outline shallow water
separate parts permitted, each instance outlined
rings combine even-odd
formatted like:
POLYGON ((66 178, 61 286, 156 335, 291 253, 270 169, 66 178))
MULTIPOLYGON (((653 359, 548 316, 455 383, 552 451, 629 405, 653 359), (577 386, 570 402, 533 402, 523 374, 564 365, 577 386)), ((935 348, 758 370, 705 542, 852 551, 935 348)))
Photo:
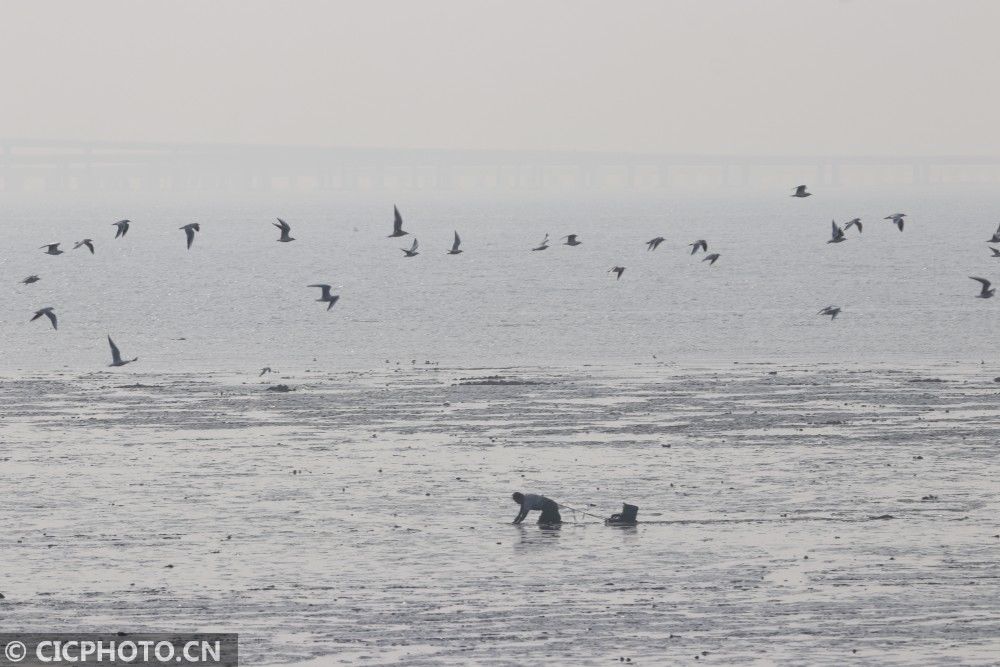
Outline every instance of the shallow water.
POLYGON ((237 631, 246 664, 563 664, 711 662, 717 664, 996 664, 1000 649, 1000 527, 997 523, 997 300, 979 300, 969 274, 1000 279, 986 246, 1000 202, 992 191, 907 189, 821 191, 808 200, 743 192, 722 195, 469 197, 412 193, 397 201, 423 253, 407 261, 389 232, 392 202, 383 195, 128 196, 4 201, 0 281, 10 286, 0 321, 0 459, 7 509, 1 515, 0 619, 6 628, 237 631), (611 529, 581 513, 559 531, 510 526, 513 489, 539 492, 592 514, 608 516, 625 501, 640 505, 640 526, 611 529), (865 218, 865 234, 828 246, 829 219, 865 218), (530 252, 545 234, 579 233, 584 245, 530 252), (329 313, 306 284, 330 281, 343 297, 329 313), (686 247, 701 237, 723 256, 711 269, 686 247), (137 364, 109 371, 108 333, 137 364), (57 308, 60 330, 27 319, 46 304, 57 308), (280 245, 270 221, 281 214, 297 242, 280 245), (178 227, 193 220, 203 224, 190 252, 178 227), (899 209, 910 214, 903 234, 880 218, 899 209), (111 221, 133 219, 127 239, 114 241, 111 221), (462 256, 444 255, 456 228, 466 242, 462 256), (47 257, 36 246, 60 240, 67 254, 47 257), (845 307, 836 322, 815 314, 829 303, 845 307), (97 254, 70 248, 84 236, 96 239, 97 254), (649 253, 643 241, 662 234, 668 241, 649 253), (620 282, 606 271, 617 263, 628 267, 620 282), (17 283, 31 272, 43 276, 34 286, 17 283), (292 386, 289 394, 265 391, 278 382, 292 386))
POLYGON ((117 371, 6 373, 0 376, 0 456, 7 502, 0 518, 2 621, 5 627, 29 629, 238 631, 245 664, 606 664, 626 657, 636 664, 680 663, 841 665, 996 664, 1000 648, 1000 546, 996 364, 684 364, 643 364, 590 367, 463 368, 405 364, 375 371, 257 374, 152 372, 137 364, 117 371), (640 526, 612 529, 584 516, 556 531, 508 524, 517 509, 508 496, 515 489, 538 492, 601 517, 626 501, 640 505, 640 526), (291 385, 289 394, 265 391, 278 382, 291 385))
POLYGON ((389 361, 429 360, 452 366, 567 365, 669 361, 975 361, 995 359, 999 300, 980 300, 970 274, 1000 280, 1000 260, 991 259, 986 242, 997 226, 1000 195, 986 189, 840 188, 799 201, 782 192, 676 193, 612 196, 396 194, 411 236, 390 240, 393 194, 166 194, 155 197, 111 193, 84 198, 2 200, 0 283, 10 287, 0 318, 0 369, 97 370, 110 362, 105 336, 111 334, 127 357, 138 356, 144 368, 160 371, 345 368, 370 369, 389 361), (842 222, 857 215, 864 219, 864 234, 849 230, 847 243, 828 244, 831 217, 842 222), (695 239, 705 239, 722 258, 711 268, 687 248, 695 239), (311 283, 335 284, 342 299, 327 313, 311 283), (51 305, 61 319, 60 331, 51 331, 46 320, 27 322, 36 309, 51 305), (294 243, 276 243, 275 215, 291 223, 294 243), (190 252, 178 227, 194 220, 203 226, 190 252), (112 223, 122 216, 134 221, 125 239, 114 240, 112 223), (910 213, 903 234, 882 217, 898 210, 910 213), (463 235, 465 253, 447 256, 454 229, 463 235), (61 240, 66 254, 48 257, 37 246, 61 240), (830 303, 845 309, 834 323, 816 313, 830 303), (405 260, 399 249, 417 237, 422 254, 405 260), (73 240, 94 238, 97 254, 72 249, 73 240), (545 252, 530 252, 547 231, 555 244, 545 252), (656 252, 646 251, 645 241, 661 234, 668 239, 656 252), (578 232, 583 245, 567 248, 557 238, 578 232), (607 272, 614 264, 627 267, 620 282, 607 272), (43 280, 27 287, 18 282, 34 272, 43 280))

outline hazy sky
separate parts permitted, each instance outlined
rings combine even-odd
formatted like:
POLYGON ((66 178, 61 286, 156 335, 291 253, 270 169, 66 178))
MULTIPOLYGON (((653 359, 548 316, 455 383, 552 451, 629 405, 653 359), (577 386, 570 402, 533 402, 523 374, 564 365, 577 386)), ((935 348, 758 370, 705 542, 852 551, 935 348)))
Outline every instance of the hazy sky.
POLYGON ((413 147, 611 150, 710 153, 1000 153, 1000 1, 992 0, 731 0, 359 0, 355 1, 7 0, 0 3, 0 70, 6 91, 0 109, 0 136, 17 137, 413 147))

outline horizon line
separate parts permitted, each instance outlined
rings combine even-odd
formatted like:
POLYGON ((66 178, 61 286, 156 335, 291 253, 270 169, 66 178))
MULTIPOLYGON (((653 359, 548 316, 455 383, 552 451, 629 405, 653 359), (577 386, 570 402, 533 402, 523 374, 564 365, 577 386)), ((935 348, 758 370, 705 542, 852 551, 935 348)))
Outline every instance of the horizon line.
POLYGON ((0 137, 0 155, 6 155, 9 147, 42 148, 71 147, 76 148, 93 147, 145 149, 205 149, 263 151, 287 150, 325 152, 370 153, 478 154, 529 155, 577 155, 583 157, 599 157, 616 156, 656 160, 687 157, 697 159, 745 159, 750 158, 804 160, 850 160, 854 159, 929 160, 1000 160, 1000 155, 989 153, 804 153, 772 153, 662 152, 602 149, 529 148, 482 148, 399 147, 383 146, 286 143, 245 143, 231 142, 70 139, 27 137, 0 137))

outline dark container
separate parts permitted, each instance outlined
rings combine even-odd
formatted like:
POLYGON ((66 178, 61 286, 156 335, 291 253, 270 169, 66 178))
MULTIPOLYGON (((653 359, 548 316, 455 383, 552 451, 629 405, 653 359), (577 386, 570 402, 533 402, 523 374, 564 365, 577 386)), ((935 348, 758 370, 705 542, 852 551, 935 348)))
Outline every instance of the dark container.
POLYGON ((605 520, 606 524, 612 525, 628 525, 637 523, 638 506, 623 503, 622 513, 614 514, 609 518, 605 520))

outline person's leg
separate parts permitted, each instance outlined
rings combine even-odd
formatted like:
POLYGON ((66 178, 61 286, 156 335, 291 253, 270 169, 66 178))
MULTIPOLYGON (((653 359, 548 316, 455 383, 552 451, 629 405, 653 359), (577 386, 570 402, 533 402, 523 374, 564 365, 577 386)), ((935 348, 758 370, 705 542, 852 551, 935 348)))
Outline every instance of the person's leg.
POLYGON ((538 522, 540 524, 557 524, 561 523, 561 516, 558 509, 558 505, 554 501, 548 500, 544 504, 538 522))

